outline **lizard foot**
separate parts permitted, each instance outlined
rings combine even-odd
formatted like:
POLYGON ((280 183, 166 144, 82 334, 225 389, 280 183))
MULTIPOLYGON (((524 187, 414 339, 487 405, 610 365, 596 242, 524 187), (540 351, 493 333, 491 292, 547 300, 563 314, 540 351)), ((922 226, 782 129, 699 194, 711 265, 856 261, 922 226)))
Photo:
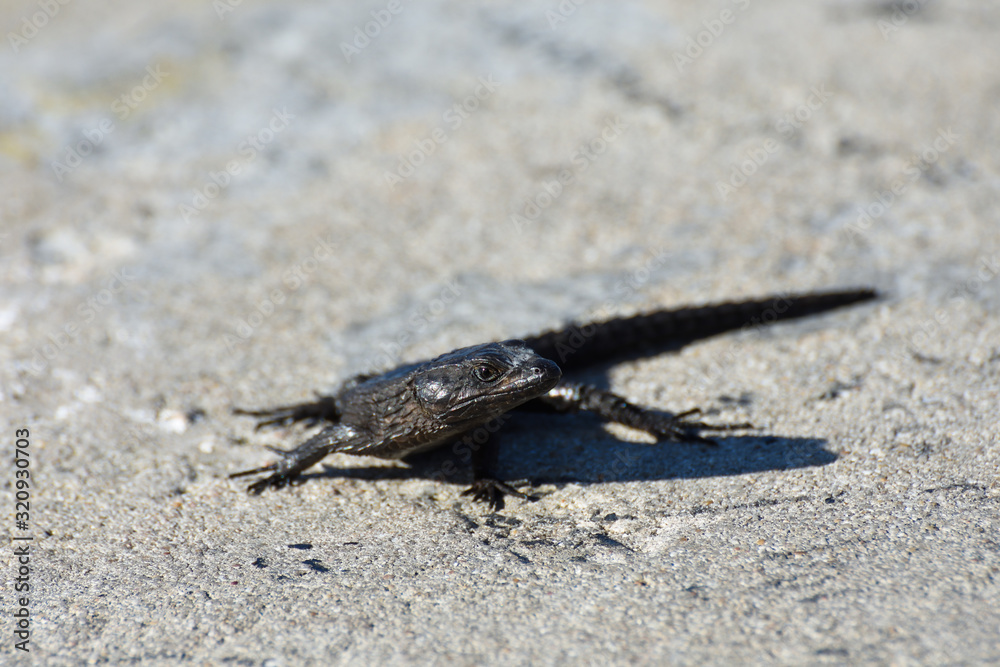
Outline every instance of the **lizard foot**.
MULTIPOLYGON (((281 462, 275 462, 264 466, 231 474, 227 477, 230 479, 267 472, 273 472, 273 474, 258 480, 247 486, 248 494, 259 495, 268 488, 280 489, 292 483, 299 475, 299 471, 282 470, 281 462)), ((280 450, 270 448, 281 453, 285 453, 280 450)))
POLYGON ((470 488, 460 494, 464 496, 472 495, 475 501, 486 502, 492 510, 498 511, 505 507, 504 495, 510 495, 531 501, 538 501, 537 497, 524 493, 505 483, 491 478, 482 478, 474 481, 470 488))
POLYGON ((318 395, 317 401, 259 410, 248 410, 240 408, 234 408, 233 413, 236 414, 260 418, 256 426, 256 430, 273 425, 287 425, 297 422, 305 422, 309 425, 314 425, 322 421, 335 421, 339 416, 335 401, 335 397, 318 395))
POLYGON ((733 424, 712 424, 687 418, 701 414, 699 407, 673 415, 655 415, 647 413, 651 418, 647 428, 654 435, 676 441, 683 442, 717 445, 716 441, 701 435, 700 431, 711 431, 720 433, 730 431, 750 429, 755 428, 752 424, 745 422, 733 424))

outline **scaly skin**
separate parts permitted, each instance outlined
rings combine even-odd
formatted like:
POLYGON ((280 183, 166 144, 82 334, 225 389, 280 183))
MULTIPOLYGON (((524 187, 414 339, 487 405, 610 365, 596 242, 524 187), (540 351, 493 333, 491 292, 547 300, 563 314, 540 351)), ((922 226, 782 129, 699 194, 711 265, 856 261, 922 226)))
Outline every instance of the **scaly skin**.
MULTIPOLYGON (((632 404, 611 392, 561 379, 563 370, 576 370, 648 347, 672 348, 727 331, 811 315, 877 297, 872 289, 776 296, 765 299, 659 311, 548 332, 532 338, 484 344, 455 350, 429 361, 401 366, 382 375, 351 380, 335 395, 318 397, 317 401, 258 411, 235 410, 239 413, 260 418, 258 427, 299 421, 331 424, 289 452, 274 449, 281 457, 269 465, 232 474, 230 478, 270 472, 247 487, 252 494, 284 486, 333 451, 395 459, 448 444, 508 412, 519 408, 564 413, 589 411, 604 419, 647 431, 658 438, 687 442, 712 443, 701 433, 750 428, 749 424, 712 425, 693 419, 698 410, 675 414, 649 410, 632 404)), ((473 451, 474 485, 464 493, 501 510, 505 494, 530 497, 495 479, 496 439, 473 451)))

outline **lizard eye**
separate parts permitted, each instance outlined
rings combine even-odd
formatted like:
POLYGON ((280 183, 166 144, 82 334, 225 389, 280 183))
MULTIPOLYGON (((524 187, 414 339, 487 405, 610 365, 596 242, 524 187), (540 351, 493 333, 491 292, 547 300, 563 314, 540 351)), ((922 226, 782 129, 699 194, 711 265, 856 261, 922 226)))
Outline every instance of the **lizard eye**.
POLYGON ((502 376, 499 370, 492 366, 483 364, 476 367, 473 371, 473 375, 478 381, 486 383, 491 383, 496 381, 502 376))

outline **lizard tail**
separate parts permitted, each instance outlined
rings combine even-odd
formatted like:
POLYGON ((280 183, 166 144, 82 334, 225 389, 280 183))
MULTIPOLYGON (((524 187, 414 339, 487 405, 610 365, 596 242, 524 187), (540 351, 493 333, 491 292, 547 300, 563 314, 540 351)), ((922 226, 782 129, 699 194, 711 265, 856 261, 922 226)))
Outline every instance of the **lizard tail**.
POLYGON ((724 303, 654 312, 582 326, 574 326, 525 339, 526 343, 540 355, 557 362, 564 371, 581 368, 613 358, 636 353, 647 347, 654 346, 666 349, 677 349, 693 341, 736 329, 753 328, 778 321, 804 317, 848 305, 873 299, 880 295, 873 289, 857 289, 837 292, 798 294, 780 294, 757 300, 724 303))

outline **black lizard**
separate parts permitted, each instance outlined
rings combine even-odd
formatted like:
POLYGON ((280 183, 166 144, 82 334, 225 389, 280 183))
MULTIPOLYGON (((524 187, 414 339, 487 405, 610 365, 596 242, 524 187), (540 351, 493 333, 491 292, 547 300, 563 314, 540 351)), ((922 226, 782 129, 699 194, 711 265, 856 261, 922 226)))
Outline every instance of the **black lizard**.
MULTIPOLYGON (((677 348, 692 341, 731 330, 811 315, 878 296, 872 289, 846 291, 792 295, 655 312, 550 332, 523 340, 509 340, 458 349, 429 361, 405 365, 377 376, 354 378, 333 395, 319 397, 317 401, 264 410, 238 410, 234 412, 261 418, 258 427, 296 422, 327 422, 331 424, 289 452, 271 448, 281 456, 275 463, 229 475, 235 477, 263 473, 272 473, 247 487, 251 493, 284 486, 332 452, 399 458, 454 442, 515 408, 561 412, 591 411, 601 418, 643 430, 659 438, 688 442, 712 442, 700 434, 750 428, 749 424, 712 425, 697 420, 698 409, 676 414, 645 409, 601 388, 565 381, 562 374, 651 346, 677 348)), ((474 484, 463 494, 488 503, 495 509, 503 508, 505 494, 531 498, 494 477, 497 449, 494 438, 480 447, 473 445, 474 484)))

